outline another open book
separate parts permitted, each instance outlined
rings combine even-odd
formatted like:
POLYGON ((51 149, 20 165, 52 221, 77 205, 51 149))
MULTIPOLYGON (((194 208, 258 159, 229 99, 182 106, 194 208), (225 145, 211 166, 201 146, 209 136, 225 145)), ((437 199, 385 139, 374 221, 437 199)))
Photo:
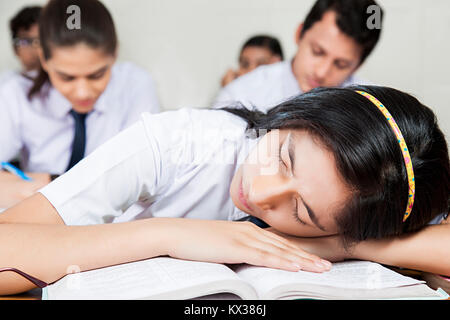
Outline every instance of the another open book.
POLYGON ((401 299, 443 299, 449 297, 441 290, 434 291, 421 281, 401 275, 379 264, 363 261, 353 261, 334 263, 331 271, 320 274, 302 271, 295 272, 245 265, 234 265, 230 266, 212 263, 181 260, 165 257, 160 257, 68 275, 43 290, 43 299, 174 299, 219 298, 222 293, 226 298, 249 299, 401 299))

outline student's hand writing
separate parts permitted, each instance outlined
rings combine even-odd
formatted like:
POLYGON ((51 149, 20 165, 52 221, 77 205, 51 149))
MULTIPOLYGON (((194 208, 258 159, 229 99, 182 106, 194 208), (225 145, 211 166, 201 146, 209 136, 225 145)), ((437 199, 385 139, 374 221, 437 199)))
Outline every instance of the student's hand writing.
POLYGON ((182 259, 223 263, 245 263, 293 271, 303 270, 315 272, 327 271, 331 267, 330 263, 297 247, 289 241, 273 233, 260 228, 248 222, 214 221, 190 219, 169 219, 168 229, 167 252, 169 256, 182 259))
POLYGON ((14 205, 35 193, 38 190, 50 182, 50 175, 45 173, 26 173, 33 181, 26 181, 15 175, 11 173, 3 171, 0 171, 0 208, 8 208, 14 205))

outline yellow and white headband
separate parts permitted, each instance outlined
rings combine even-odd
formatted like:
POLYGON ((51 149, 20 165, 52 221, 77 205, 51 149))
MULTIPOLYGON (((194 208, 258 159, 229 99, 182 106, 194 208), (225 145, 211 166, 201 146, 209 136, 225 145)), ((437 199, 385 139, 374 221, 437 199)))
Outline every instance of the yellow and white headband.
POLYGON ((376 98, 372 95, 366 92, 357 90, 356 92, 360 94, 370 100, 382 113, 386 118, 388 122, 396 136, 402 152, 407 173, 409 188, 407 207, 403 217, 403 223, 410 216, 413 206, 414 202, 415 190, 415 181, 413 168, 410 154, 407 147, 405 140, 397 124, 394 119, 390 113, 382 103, 376 98))

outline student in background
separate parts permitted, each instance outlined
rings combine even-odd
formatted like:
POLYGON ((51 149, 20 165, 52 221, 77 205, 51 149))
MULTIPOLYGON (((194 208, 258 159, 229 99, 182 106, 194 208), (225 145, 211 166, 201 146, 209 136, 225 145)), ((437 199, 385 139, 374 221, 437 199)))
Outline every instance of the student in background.
POLYGON ((98 146, 137 120, 143 111, 158 112, 159 106, 153 81, 148 73, 130 63, 116 63, 117 51, 117 42, 116 33, 111 15, 101 2, 94 0, 80 0, 76 2, 82 12, 81 29, 68 29, 66 23, 68 15, 65 10, 74 2, 70 0, 51 0, 42 10, 39 22, 39 29, 41 49, 39 53, 41 66, 38 76, 33 80, 18 76, 11 79, 0 88, 0 161, 8 161, 20 154, 21 166, 33 180, 26 181, 8 172, 0 171, 0 207, 6 208, 30 195, 59 175, 68 170, 98 146))
POLYGON ((239 55, 239 66, 238 70, 229 69, 222 79, 221 84, 223 88, 225 86, 235 79, 255 69, 261 65, 272 64, 283 60, 283 54, 281 46, 279 42, 276 38, 266 35, 260 35, 249 38, 243 45, 239 55))
MULTIPOLYGON (((41 9, 41 6, 32 6, 30 7, 26 7, 22 9, 11 19, 9 24, 12 38, 13 49, 15 54, 19 60, 21 65, 20 73, 28 77, 33 77, 39 68, 39 58, 38 54, 39 38, 38 21, 41 9)), ((12 71, 4 71, 0 76, 0 84, 3 83, 16 73, 12 71)))
POLYGON ((382 28, 368 29, 367 24, 368 15, 367 8, 372 5, 378 5, 372 0, 318 0, 296 31, 295 38, 297 45, 297 51, 293 59, 267 66, 263 66, 231 83, 220 91, 215 103, 215 107, 223 107, 234 101, 239 101, 248 106, 253 106, 263 111, 267 111, 271 107, 287 98, 310 90, 318 86, 326 87, 345 86, 353 84, 363 84, 364 82, 354 76, 354 72, 361 66, 372 51, 378 41, 382 28))

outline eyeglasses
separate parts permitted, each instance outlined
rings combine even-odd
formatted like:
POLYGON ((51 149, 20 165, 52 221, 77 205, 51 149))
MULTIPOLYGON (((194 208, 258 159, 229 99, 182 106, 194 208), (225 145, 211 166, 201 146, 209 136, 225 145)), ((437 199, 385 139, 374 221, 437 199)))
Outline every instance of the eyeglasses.
POLYGON ((0 268, 0 273, 6 271, 11 271, 16 273, 22 276, 31 282, 39 288, 41 288, 41 289, 49 285, 47 283, 36 278, 30 275, 15 268, 0 268))
POLYGON ((13 45, 16 47, 36 47, 40 45, 40 41, 39 38, 29 38, 23 37, 25 38, 14 38, 13 41, 13 45))

